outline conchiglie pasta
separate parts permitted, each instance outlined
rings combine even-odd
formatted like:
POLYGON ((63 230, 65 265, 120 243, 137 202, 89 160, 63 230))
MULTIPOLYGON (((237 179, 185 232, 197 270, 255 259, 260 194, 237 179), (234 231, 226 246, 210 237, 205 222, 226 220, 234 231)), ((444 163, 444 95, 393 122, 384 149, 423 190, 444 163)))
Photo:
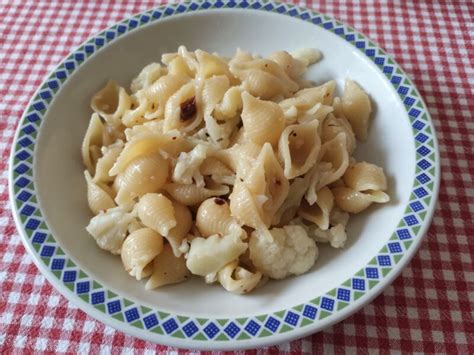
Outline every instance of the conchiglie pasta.
POLYGON ((131 92, 135 93, 142 89, 146 89, 159 79, 165 72, 165 69, 158 63, 151 63, 143 68, 139 74, 132 82, 130 86, 131 92))
POLYGON ((260 100, 247 93, 245 91, 242 95, 243 104, 242 119, 243 124, 246 134, 250 140, 257 144, 262 145, 267 142, 276 147, 279 138, 284 128, 284 122, 283 113, 280 107, 276 104, 272 102, 260 100))
POLYGON ((153 265, 151 275, 146 284, 146 289, 149 290, 168 285, 182 282, 189 278, 190 273, 186 266, 184 256, 176 257, 173 253, 171 246, 165 245, 162 252, 158 255, 157 255, 153 261, 153 265))
POLYGON ((168 183, 162 188, 172 196, 172 198, 186 206, 191 206, 196 205, 200 203, 206 199, 212 196, 219 196, 226 195, 229 191, 229 187, 224 185, 210 184, 206 187, 199 187, 194 184, 186 184, 168 183))
POLYGON ((169 234, 165 236, 172 248, 173 252, 176 257, 179 257, 182 253, 180 249, 183 240, 186 236, 190 230, 192 226, 192 215, 189 209, 185 206, 176 201, 172 201, 174 215, 177 222, 176 226, 169 230, 169 234))
POLYGON ((94 182, 89 172, 87 170, 84 172, 87 183, 87 198, 90 210, 95 214, 97 214, 102 211, 115 207, 115 204, 111 196, 105 191, 106 187, 94 182))
POLYGON ((370 100, 367 94, 352 80, 347 80, 345 86, 342 98, 342 105, 344 114, 351 124, 354 131, 358 139, 365 140, 367 136, 370 115, 372 110, 370 100))
POLYGON ((140 219, 143 225, 152 229, 164 236, 168 236, 170 230, 175 227, 177 223, 172 202, 168 198, 161 194, 157 193, 149 193, 141 197, 136 207, 138 216, 140 219))
POLYGON ((121 183, 115 200, 119 204, 124 204, 132 202, 136 198, 150 192, 157 192, 165 183, 168 176, 169 164, 167 160, 162 157, 157 153, 140 156, 132 161, 121 174, 121 183))
POLYGON ((106 183, 110 182, 115 179, 109 175, 109 171, 117 159, 121 152, 123 148, 123 141, 120 140, 115 143, 107 147, 102 147, 102 157, 98 159, 95 170, 95 173, 93 179, 94 182, 102 182, 106 183))
POLYGON ((218 272, 218 280, 221 285, 229 292, 239 294, 243 294, 248 292, 254 289, 259 283, 262 278, 262 274, 258 271, 253 273, 242 267, 237 264, 239 263, 235 261, 228 264, 218 272))
POLYGON ((130 109, 132 102, 130 97, 126 92, 124 88, 119 87, 115 81, 109 81, 104 88, 95 94, 91 100, 91 107, 93 111, 97 113, 109 123, 113 125, 119 125, 121 121, 120 118, 126 110, 130 109))
POLYGON ((213 197, 204 201, 199 207, 196 214, 196 226, 203 237, 208 237, 215 234, 220 234, 222 235, 231 233, 233 231, 240 231, 240 227, 235 218, 231 216, 231 212, 229 206, 225 200, 217 197, 213 197))
POLYGON ((165 105, 164 118, 164 124, 163 131, 167 132, 175 129, 180 131, 187 132, 191 131, 199 126, 203 118, 201 98, 195 84, 193 83, 189 83, 184 85, 169 98, 165 105))
POLYGON ((298 212, 301 217, 315 224, 322 230, 327 230, 329 227, 329 217, 334 205, 334 197, 331 191, 328 187, 324 187, 317 192, 317 199, 314 205, 310 205, 304 200, 298 212))
POLYGON ((139 280, 150 275, 152 271, 150 265, 149 265, 158 254, 160 254, 163 249, 163 237, 155 231, 149 228, 141 228, 131 233, 125 240, 121 249, 121 257, 125 270, 132 276, 139 280))

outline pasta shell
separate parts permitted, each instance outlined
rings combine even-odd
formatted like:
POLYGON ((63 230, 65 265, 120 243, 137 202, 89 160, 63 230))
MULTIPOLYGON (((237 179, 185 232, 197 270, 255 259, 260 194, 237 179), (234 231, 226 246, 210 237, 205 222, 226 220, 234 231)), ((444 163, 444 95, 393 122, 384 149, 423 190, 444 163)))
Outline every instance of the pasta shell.
POLYGON ((208 79, 214 76, 225 75, 232 84, 236 84, 237 80, 231 73, 229 69, 228 64, 219 57, 220 56, 213 55, 199 49, 195 51, 197 62, 199 63, 198 76, 201 80, 204 79, 208 79))
POLYGON ((186 236, 190 230, 192 226, 192 217, 191 213, 187 207, 173 200, 172 202, 175 218, 177 222, 176 226, 170 230, 166 238, 171 246, 174 254, 178 258, 181 254, 180 248, 183 240, 186 236))
POLYGON ((303 89, 295 93, 295 97, 287 99, 279 103, 280 106, 285 109, 295 105, 299 112, 310 109, 319 103, 323 105, 331 105, 333 98, 334 91, 336 87, 336 81, 329 81, 324 84, 320 86, 303 89))
POLYGON ((148 276, 147 272, 151 272, 150 268, 145 271, 146 266, 150 264, 156 256, 162 252, 163 248, 163 237, 155 231, 149 228, 143 228, 135 231, 128 236, 122 245, 121 252, 121 256, 122 262, 126 271, 138 280, 148 276))
POLYGON ((214 116, 218 119, 223 120, 235 117, 242 108, 242 100, 241 96, 242 92, 242 88, 233 86, 228 89, 225 93, 223 97, 221 102, 215 106, 214 112, 214 116))
POLYGON ((272 225, 286 225, 294 217, 298 210, 302 199, 309 186, 310 176, 307 174, 304 178, 300 177, 294 179, 290 185, 287 197, 283 203, 274 215, 272 221, 272 225))
POLYGON ((168 70, 169 74, 176 75, 185 75, 189 77, 189 78, 193 78, 195 74, 189 67, 184 59, 180 56, 175 56, 168 64, 168 70))
POLYGON ((295 58, 285 51, 278 51, 273 53, 269 57, 269 59, 277 63, 288 75, 291 79, 295 80, 299 78, 305 71, 307 66, 301 61, 295 58))
POLYGON ((285 123, 282 110, 278 105, 272 102, 259 100, 245 91, 242 95, 243 105, 242 120, 246 136, 255 143, 261 145, 268 142, 274 146, 276 146, 279 138, 284 128, 285 123))
POLYGON ((235 178, 235 174, 230 167, 229 167, 220 160, 214 157, 207 157, 204 161, 200 167, 200 173, 205 176, 210 176, 215 183, 220 184, 233 185, 235 178))
POLYGON ((349 154, 351 154, 355 151, 356 143, 354 133, 350 124, 345 118, 337 118, 330 113, 324 121, 322 125, 321 135, 321 139, 323 143, 327 142, 333 139, 336 135, 340 133, 344 133, 346 138, 346 146, 349 154))
POLYGON ((334 204, 334 197, 330 190, 326 187, 324 187, 317 192, 317 199, 316 203, 311 206, 304 200, 298 212, 301 217, 309 221, 314 223, 322 230, 327 230, 329 227, 329 219, 330 213, 333 208, 334 204))
POLYGON ((114 180, 109 174, 109 171, 117 159, 123 148, 123 141, 118 141, 117 143, 107 147, 103 147, 102 150, 103 153, 101 158, 97 161, 94 178, 93 179, 94 182, 104 182, 108 183, 114 180))
POLYGON ((288 180, 304 174, 310 170, 314 165, 316 163, 321 145, 321 142, 318 133, 319 122, 315 120, 307 123, 295 125, 291 125, 285 128, 279 140, 278 150, 280 159, 283 163, 285 176, 288 180))
POLYGON ((130 141, 126 143, 124 148, 117 160, 109 172, 109 175, 114 176, 124 171, 128 164, 135 159, 140 156, 158 152, 168 154, 173 157, 176 157, 181 151, 188 151, 192 149, 193 144, 176 133, 170 132, 169 134, 149 133, 138 135, 130 141))
POLYGON ((370 116, 372 110, 370 100, 367 94, 352 80, 346 80, 344 91, 342 98, 342 103, 344 114, 350 123, 358 139, 366 140, 370 116))
POLYGON ((103 125, 101 122, 98 114, 94 113, 92 116, 84 138, 82 144, 81 150, 82 158, 84 164, 89 172, 92 174, 95 172, 95 167, 98 158, 98 154, 91 154, 91 148, 95 146, 98 148, 102 144, 103 138, 103 125))
POLYGON ((262 219, 261 212, 257 206, 254 197, 244 182, 237 182, 234 187, 230 196, 229 195, 231 215, 237 219, 240 224, 253 228, 258 229, 262 229, 265 225, 262 219))
POLYGON ((169 183, 163 187, 175 200, 184 205, 189 206, 197 205, 208 198, 214 196, 221 196, 229 193, 229 187, 224 185, 216 185, 205 187, 199 187, 194 184, 183 184, 169 183))
POLYGON ((237 294, 243 294, 248 292, 252 290, 257 286, 260 281, 262 277, 261 272, 257 271, 253 273, 239 266, 237 260, 228 264, 218 272, 218 280, 221 285, 228 291, 237 294))
POLYGON ((177 129, 184 132, 188 132, 198 127, 203 118, 203 114, 201 98, 196 88, 194 83, 189 83, 184 85, 169 98, 165 105, 164 118, 165 119, 163 129, 165 133, 171 130, 177 129), (189 114, 183 111, 186 105, 190 105, 192 106, 189 111, 189 114))
POLYGON ((188 77, 182 74, 169 74, 164 76, 159 79, 149 87, 145 89, 143 93, 146 99, 155 104, 156 108, 156 118, 163 118, 166 103, 170 97, 174 94, 184 85, 190 81, 188 77))
POLYGON ((154 230, 163 236, 167 237, 171 229, 175 227, 177 223, 174 212, 173 204, 168 198, 161 194, 155 193, 149 193, 141 197, 136 207, 137 212, 142 224, 154 230))
POLYGON ((199 207, 196 214, 196 226, 203 237, 208 237, 215 234, 225 235, 230 233, 232 230, 239 231, 240 227, 235 218, 232 217, 229 206, 226 201, 220 198, 211 198, 204 201, 199 207))
POLYGON ((357 191, 350 188, 344 187, 339 187, 332 190, 334 195, 336 204, 340 208, 344 211, 351 213, 359 213, 369 207, 373 202, 382 203, 388 202, 390 200, 389 196, 385 193, 381 191, 373 191, 366 193, 357 191))
POLYGON ((153 260, 153 269, 150 277, 146 284, 145 288, 149 290, 166 285, 178 283, 184 281, 189 278, 190 274, 189 270, 186 267, 186 262, 183 256, 177 258, 173 253, 171 246, 165 245, 162 252, 153 260))
POLYGON ((229 79, 223 75, 215 76, 211 78, 204 81, 202 93, 202 101, 205 114, 211 114, 214 109, 215 105, 221 101, 229 87, 229 79))
POLYGON ((109 81, 104 88, 103 88, 92 97, 90 105, 93 111, 97 113, 109 123, 115 126, 120 125, 120 118, 126 110, 130 109, 132 102, 129 96, 123 88, 119 87, 115 81, 109 81))
POLYGON ((122 173, 120 187, 117 194, 116 201, 119 204, 124 204, 132 202, 134 198, 139 197, 147 193, 159 190, 165 183, 168 177, 169 165, 168 161, 161 157, 157 152, 153 154, 141 156, 133 160, 122 173))
POLYGON ((368 163, 364 162, 358 162, 348 168, 343 177, 345 185, 357 191, 380 190, 387 190, 387 184, 386 177, 383 171, 383 169, 373 164, 368 163))
POLYGON ((165 72, 165 69, 158 63, 151 63, 143 68, 139 74, 132 82, 130 88, 133 93, 135 93, 142 89, 146 89, 159 79, 165 72))
POLYGON ((339 179, 345 172, 349 164, 349 158, 346 144, 347 141, 344 133, 337 134, 335 138, 323 144, 320 153, 320 161, 330 163, 332 167, 327 171, 322 172, 319 178, 318 186, 315 191, 317 191, 321 188, 339 179))
POLYGON ((87 197, 90 210, 96 215, 100 213, 99 212, 115 207, 115 203, 109 194, 100 186, 92 180, 90 173, 86 170, 84 173, 87 184, 87 197))

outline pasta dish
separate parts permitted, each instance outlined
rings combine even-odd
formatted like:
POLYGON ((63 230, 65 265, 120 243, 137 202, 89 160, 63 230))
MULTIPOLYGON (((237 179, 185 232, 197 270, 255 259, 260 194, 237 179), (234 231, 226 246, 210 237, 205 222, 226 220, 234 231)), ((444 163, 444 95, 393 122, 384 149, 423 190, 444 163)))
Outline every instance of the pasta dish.
POLYGON ((145 67, 131 83, 129 91, 111 80, 91 98, 93 113, 81 147, 89 208, 94 215, 86 229, 102 249, 120 256, 125 270, 137 280, 146 279, 146 290, 184 281, 192 275, 201 276, 206 283, 218 283, 228 291, 239 294, 246 293, 260 286, 269 279, 281 279, 308 272, 319 256, 318 243, 328 243, 335 248, 342 248, 346 240, 346 226, 350 216, 366 209, 373 203, 388 203, 386 176, 382 168, 368 162, 356 161, 353 156, 357 140, 366 140, 372 108, 369 97, 357 83, 348 79, 339 98, 335 95, 336 85, 334 80, 316 85, 301 78, 307 67, 320 59, 319 50, 305 49, 292 53, 278 51, 265 58, 237 50, 232 59, 198 50, 191 52, 181 45, 177 52, 162 55, 162 64, 153 63, 145 67))

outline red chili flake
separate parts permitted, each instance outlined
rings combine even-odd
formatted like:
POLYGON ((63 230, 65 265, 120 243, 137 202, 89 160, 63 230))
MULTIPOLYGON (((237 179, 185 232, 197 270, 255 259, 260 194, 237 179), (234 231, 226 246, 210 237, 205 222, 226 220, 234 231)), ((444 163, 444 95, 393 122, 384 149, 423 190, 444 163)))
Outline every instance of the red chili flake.
POLYGON ((214 202, 219 205, 223 205, 225 204, 225 200, 224 200, 220 198, 216 198, 215 197, 214 202))
POLYGON ((176 137, 172 137, 172 140, 176 140, 178 138, 176 137))
POLYGON ((292 134, 294 138, 295 137, 298 135, 295 133, 292 134))
POLYGON ((274 182, 278 185, 281 185, 281 181, 280 180, 276 180, 276 182, 274 182))
POLYGON ((183 122, 191 118, 195 115, 197 110, 196 105, 196 100, 194 96, 186 101, 180 104, 180 110, 181 108, 180 118, 183 122))

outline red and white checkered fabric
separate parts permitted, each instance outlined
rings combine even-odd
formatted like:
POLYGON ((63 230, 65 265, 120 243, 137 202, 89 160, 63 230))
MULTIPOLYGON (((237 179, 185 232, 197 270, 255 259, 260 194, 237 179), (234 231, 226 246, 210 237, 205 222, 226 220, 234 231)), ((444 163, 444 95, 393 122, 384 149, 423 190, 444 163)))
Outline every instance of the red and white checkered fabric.
MULTIPOLYGON (((297 353, 373 351, 396 351, 436 353, 474 353, 474 240, 474 146, 474 61, 474 1, 402 1, 384 2, 336 1, 299 2, 299 4, 333 16, 365 34, 392 55, 411 77, 423 96, 434 120, 440 145, 442 178, 438 205, 432 225, 420 250, 399 278, 371 303, 348 319, 322 332, 297 341, 247 353, 297 353)), ((29 352, 129 352, 152 353, 157 351, 184 352, 134 338, 94 320, 71 304, 52 287, 39 272, 26 252, 14 225, 8 200, 7 163, 16 125, 28 101, 45 76, 69 52, 92 34, 132 14, 159 5, 151 1, 48 1, 0 0, 0 219, 0 353, 29 352)))

